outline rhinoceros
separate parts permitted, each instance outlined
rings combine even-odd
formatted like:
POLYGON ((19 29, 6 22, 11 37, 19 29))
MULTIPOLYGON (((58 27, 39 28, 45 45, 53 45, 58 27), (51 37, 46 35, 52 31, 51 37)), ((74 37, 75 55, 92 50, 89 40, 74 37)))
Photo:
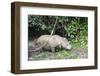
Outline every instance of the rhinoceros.
POLYGON ((39 47, 41 49, 47 49, 52 51, 53 52, 54 52, 56 47, 58 48, 62 48, 70 50, 72 47, 69 43, 67 39, 64 37, 62 37, 58 35, 44 35, 40 36, 37 40, 36 43, 39 47))

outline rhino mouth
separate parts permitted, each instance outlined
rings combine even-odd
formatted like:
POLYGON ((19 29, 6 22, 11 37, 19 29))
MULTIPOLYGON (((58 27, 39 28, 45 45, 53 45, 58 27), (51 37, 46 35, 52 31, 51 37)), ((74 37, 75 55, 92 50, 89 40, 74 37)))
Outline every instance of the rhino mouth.
POLYGON ((65 48, 65 49, 70 50, 72 49, 72 46, 70 45, 66 47, 65 48))

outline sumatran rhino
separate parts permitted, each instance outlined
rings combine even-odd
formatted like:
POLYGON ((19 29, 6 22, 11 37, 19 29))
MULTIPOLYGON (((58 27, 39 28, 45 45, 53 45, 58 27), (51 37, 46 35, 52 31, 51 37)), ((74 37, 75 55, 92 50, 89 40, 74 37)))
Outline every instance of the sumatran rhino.
POLYGON ((58 35, 43 35, 41 36, 37 39, 36 44, 42 49, 47 49, 52 51, 53 52, 54 52, 56 47, 58 48, 62 48, 70 50, 72 48, 68 41, 65 37, 62 37, 58 35))

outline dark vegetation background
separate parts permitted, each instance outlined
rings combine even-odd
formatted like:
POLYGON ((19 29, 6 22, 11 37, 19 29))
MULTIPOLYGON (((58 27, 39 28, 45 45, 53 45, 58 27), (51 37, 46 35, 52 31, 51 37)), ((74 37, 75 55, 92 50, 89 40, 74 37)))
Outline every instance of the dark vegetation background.
POLYGON ((28 37, 29 41, 31 41, 37 38, 42 35, 48 34, 50 35, 55 23, 55 22, 57 18, 57 21, 55 29, 53 34, 55 34, 59 35, 63 37, 66 37, 72 46, 74 48, 70 51, 66 51, 64 50, 57 52, 56 51, 54 55, 53 53, 53 57, 51 52, 43 52, 37 55, 35 54, 32 55, 33 59, 34 60, 47 59, 56 59, 60 58, 58 59, 67 58, 87 58, 87 46, 88 40, 87 42, 88 36, 88 18, 86 17, 73 17, 69 16, 71 17, 67 16, 50 16, 34 15, 28 15, 28 37), (49 58, 48 57, 49 55, 49 58))

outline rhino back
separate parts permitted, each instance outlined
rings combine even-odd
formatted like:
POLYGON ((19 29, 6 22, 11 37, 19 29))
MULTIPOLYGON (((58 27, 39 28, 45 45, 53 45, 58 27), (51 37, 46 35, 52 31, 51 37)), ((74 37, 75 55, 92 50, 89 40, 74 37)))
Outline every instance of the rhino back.
POLYGON ((37 43, 41 46, 48 47, 46 48, 52 47, 50 48, 55 47, 60 45, 60 40, 61 38, 57 35, 51 35, 53 36, 49 35, 43 35, 39 37, 37 41, 37 43))

